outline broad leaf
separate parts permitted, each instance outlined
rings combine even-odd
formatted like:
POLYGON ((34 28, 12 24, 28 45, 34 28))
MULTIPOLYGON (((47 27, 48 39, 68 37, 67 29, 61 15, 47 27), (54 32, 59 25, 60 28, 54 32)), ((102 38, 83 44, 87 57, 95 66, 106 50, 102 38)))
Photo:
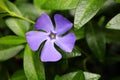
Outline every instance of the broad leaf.
POLYGON ((15 18, 8 18, 7 20, 6 18, 6 23, 11 30, 17 35, 23 37, 25 37, 25 34, 29 28, 29 25, 23 20, 15 18))
POLYGON ((45 80, 45 74, 43 64, 44 63, 40 62, 39 57, 38 55, 40 54, 36 54, 32 51, 31 50, 27 44, 25 49, 24 56, 24 69, 26 76, 28 80, 45 80))
MULTIPOLYGON (((27 22, 23 20, 16 18, 7 18, 6 21, 5 21, 9 28, 16 34, 20 36, 25 37, 25 34, 26 32, 29 28, 29 26, 27 22)), ((17 10, 17 7, 13 4, 7 0, 5 2, 10 11, 9 13, 14 16, 16 16, 17 13, 19 15, 22 16, 21 12, 20 12, 18 8, 17 10)))
POLYGON ((79 29, 80 28, 85 24, 92 18, 94 17, 99 10, 106 0, 80 0, 78 5, 76 9, 75 16, 74 24, 75 28, 79 29))
POLYGON ((72 72, 64 75, 60 77, 58 76, 56 76, 55 80, 58 80, 56 79, 61 80, 85 80, 84 74, 83 71, 78 71, 76 72, 72 72))
POLYGON ((120 30, 120 14, 117 15, 108 22, 106 26, 107 28, 112 29, 120 30))
POLYGON ((11 78, 11 80, 27 80, 25 74, 23 70, 19 70, 13 74, 11 78))
POLYGON ((34 4, 39 8, 47 9, 54 10, 63 10, 76 8, 77 4, 78 4, 79 0, 66 0, 68 1, 64 0, 34 0, 34 4))
POLYGON ((11 48, 5 49, 0 50, 0 61, 8 60, 9 59, 13 57, 21 51, 24 47, 23 45, 18 45, 20 46, 9 47, 11 48))
POLYGON ((99 74, 96 74, 88 72, 84 72, 85 78, 85 80, 99 80, 100 76, 99 74))
POLYGON ((9 45, 16 45, 21 44, 26 42, 26 39, 18 36, 4 36, 6 37, 1 37, 0 40, 0 44, 9 45))
POLYGON ((105 45, 105 39, 104 35, 102 31, 99 27, 95 26, 92 25, 92 24, 88 24, 90 25, 86 26, 86 30, 85 28, 86 34, 86 40, 88 44, 88 45, 92 52, 96 57, 97 59, 98 57, 99 61, 103 62, 102 61, 104 60, 105 50, 106 46, 105 45))
POLYGON ((41 16, 39 15, 44 11, 39 12, 41 11, 37 11, 39 10, 34 6, 32 5, 34 4, 26 3, 20 3, 22 4, 18 4, 18 8, 19 8, 23 15, 33 20, 35 20, 39 17, 37 16, 41 16), (32 10, 29 10, 30 9, 32 10))

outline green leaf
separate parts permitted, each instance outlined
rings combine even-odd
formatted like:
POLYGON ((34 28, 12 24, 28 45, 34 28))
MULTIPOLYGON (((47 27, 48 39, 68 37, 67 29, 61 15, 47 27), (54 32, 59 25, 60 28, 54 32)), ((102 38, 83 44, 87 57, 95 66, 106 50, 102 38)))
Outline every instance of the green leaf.
POLYGON ((0 8, 1 8, 6 11, 8 12, 9 10, 6 5, 5 6, 4 0, 0 0, 0 8))
POLYGON ((105 29, 104 34, 105 32, 106 38, 108 41, 108 42, 111 41, 120 41, 120 36, 117 34, 120 34, 120 30, 110 29, 105 29))
POLYGON ((45 9, 56 10, 63 10, 76 8, 77 4, 78 4, 79 0, 66 0, 68 1, 64 0, 34 0, 34 4, 39 8, 41 9, 41 8, 45 9))
MULTIPOLYGON (((4 2, 2 0, 2 6, 3 4, 4 3, 4 7, 8 8, 6 9, 8 10, 4 9, 4 10, 9 13, 10 16, 16 17, 27 21, 34 24, 34 21, 33 21, 22 16, 22 14, 16 6, 8 0, 4 0, 4 2)), ((3 9, 3 8, 2 7, 2 9, 3 9)))
POLYGON ((33 19, 31 20, 35 20, 39 17, 37 16, 40 16, 41 13, 44 13, 42 12, 37 11, 39 10, 34 6, 32 5, 34 4, 26 3, 20 3, 22 4, 18 4, 18 7, 22 13, 22 14, 28 18, 33 19), (29 10, 30 9, 32 10, 29 10))
POLYGON ((74 24, 75 28, 79 29, 80 28, 85 24, 92 18, 94 17, 99 10, 106 0, 80 0, 78 5, 76 9, 75 16, 74 24))
POLYGON ((18 45, 20 46, 9 47, 11 48, 5 49, 0 50, 0 61, 8 60, 9 59, 13 57, 21 51, 24 47, 23 45, 18 45))
POLYGON ((28 80, 45 80, 45 74, 43 64, 44 63, 40 62, 39 57, 38 55, 40 54, 36 54, 32 51, 31 50, 27 44, 25 49, 24 56, 24 69, 26 76, 28 80))
POLYGON ((106 27, 109 29, 113 29, 120 30, 120 26, 119 28, 120 24, 120 14, 117 15, 110 20, 107 24, 106 27))
POLYGON ((79 56, 81 56, 81 53, 78 47, 75 46, 72 52, 71 53, 63 52, 63 58, 71 58, 79 56))
POLYGON ((11 30, 17 35, 23 37, 25 37, 25 33, 27 32, 29 28, 29 24, 27 23, 26 22, 26 21, 20 19, 14 18, 8 18, 8 20, 7 18, 5 22, 11 30))
POLYGON ((120 0, 116 0, 116 2, 120 3, 120 0))
POLYGON ((9 11, 6 12, 11 13, 11 15, 15 15, 13 14, 15 13, 21 16, 22 16, 22 14, 16 6, 8 0, 4 0, 5 5, 6 5, 9 10, 9 11))
POLYGON ((85 37, 84 32, 84 26, 83 28, 76 30, 75 28, 72 32, 76 35, 76 39, 78 40, 81 39, 85 37))
POLYGON ((62 80, 60 76, 56 75, 55 78, 55 80, 62 80))
POLYGON ((1 37, 0 40, 0 44, 9 45, 15 45, 22 44, 26 42, 26 39, 22 37, 16 36, 4 36, 6 37, 1 37))
POLYGON ((57 80, 58 77, 58 80, 60 79, 61 80, 85 80, 85 78, 83 72, 84 71, 78 71, 76 72, 72 72, 64 75, 60 77, 56 76, 55 80, 56 79, 57 80))
POLYGON ((96 74, 88 72, 84 72, 85 78, 85 80, 97 80, 101 77, 100 76, 99 74, 96 74))
POLYGON ((100 62, 101 60, 101 63, 104 59, 106 45, 105 44, 105 38, 103 33, 101 29, 99 27, 95 26, 94 28, 92 24, 88 24, 88 27, 87 25, 85 30, 86 32, 86 40, 88 44, 88 45, 92 52, 95 56, 95 57, 99 59, 100 62))
POLYGON ((10 80, 27 80, 25 74, 23 70, 19 70, 13 74, 10 80))

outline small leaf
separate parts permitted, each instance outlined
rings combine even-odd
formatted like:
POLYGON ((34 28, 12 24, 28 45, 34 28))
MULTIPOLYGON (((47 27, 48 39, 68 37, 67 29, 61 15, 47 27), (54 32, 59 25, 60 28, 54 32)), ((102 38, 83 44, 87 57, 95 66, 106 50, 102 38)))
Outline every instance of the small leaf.
POLYGON ((80 0, 78 5, 76 9, 75 16, 74 24, 75 28, 79 29, 80 28, 85 24, 92 18, 94 17, 101 7, 105 2, 107 0, 80 0))
POLYGON ((117 15, 110 20, 107 24, 106 27, 109 29, 113 29, 120 30, 120 14, 117 15))
POLYGON ((84 72, 85 78, 85 80, 99 80, 100 76, 99 74, 96 74, 88 72, 84 72))
POLYGON ((78 4, 79 0, 66 0, 68 1, 64 0, 34 0, 34 4, 39 8, 47 9, 54 10, 63 10, 76 8, 77 4, 78 4))
POLYGON ((56 76, 56 80, 57 80, 58 77, 58 80, 60 79, 63 80, 85 80, 85 78, 83 72, 84 71, 78 71, 76 72, 72 72, 64 75, 60 77, 58 76, 56 76))
POLYGON ((28 80, 45 80, 45 76, 44 69, 42 62, 39 61, 39 56, 37 55, 32 51, 31 50, 27 44, 25 49, 24 56, 24 69, 26 76, 28 80))
POLYGON ((14 18, 7 18, 9 19, 5 19, 7 20, 5 21, 9 28, 17 35, 23 37, 25 37, 25 33, 28 31, 29 27, 29 26, 26 22, 26 21, 20 19, 14 18))
POLYGON ((13 74, 11 78, 11 80, 27 80, 25 74, 23 70, 19 70, 13 74))
POLYGON ((4 36, 6 37, 1 37, 0 40, 0 44, 9 45, 16 45, 21 44, 26 42, 26 39, 18 36, 4 36))
POLYGON ((23 45, 18 45, 20 46, 9 47, 11 48, 5 49, 0 50, 0 61, 8 60, 9 59, 13 57, 21 51, 24 47, 23 45))
POLYGON ((88 24, 90 25, 85 27, 87 28, 85 29, 86 33, 86 40, 88 44, 88 45, 92 52, 95 56, 97 59, 98 57, 98 60, 102 62, 104 60, 105 50, 106 46, 105 45, 105 38, 103 33, 101 29, 100 28, 95 26, 94 28, 92 24, 88 24))

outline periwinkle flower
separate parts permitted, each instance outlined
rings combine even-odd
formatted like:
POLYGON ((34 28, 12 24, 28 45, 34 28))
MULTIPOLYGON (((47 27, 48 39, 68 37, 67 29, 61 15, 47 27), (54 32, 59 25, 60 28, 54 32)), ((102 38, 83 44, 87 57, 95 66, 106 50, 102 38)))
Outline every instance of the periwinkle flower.
POLYGON ((41 53, 40 57, 42 62, 54 62, 60 60, 62 57, 62 55, 56 50, 54 46, 55 44, 63 50, 67 52, 71 52, 73 49, 75 42, 76 39, 74 34, 71 32, 64 36, 61 36, 65 33, 72 28, 72 23, 68 20, 59 14, 55 14, 54 18, 56 27, 54 28, 52 23, 51 20, 47 14, 43 13, 38 19, 35 24, 35 27, 36 31, 31 31, 26 33, 26 38, 28 43, 30 47, 33 51, 37 51, 40 46, 42 42, 46 41, 41 52, 41 53), (41 30, 43 31, 40 31, 41 30))

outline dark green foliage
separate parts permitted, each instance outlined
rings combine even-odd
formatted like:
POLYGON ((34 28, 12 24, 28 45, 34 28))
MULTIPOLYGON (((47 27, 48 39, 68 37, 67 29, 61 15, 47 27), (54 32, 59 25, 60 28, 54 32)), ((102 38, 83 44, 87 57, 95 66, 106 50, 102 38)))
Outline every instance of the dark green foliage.
POLYGON ((0 0, 0 80, 120 80, 120 24, 120 0, 0 0), (53 21, 53 15, 56 13, 61 14, 67 18, 73 23, 73 27, 71 30, 76 36, 76 43, 72 52, 70 53, 65 52, 60 49, 56 46, 55 46, 63 56, 61 60, 57 62, 50 62, 44 63, 40 61, 40 53, 42 49, 41 45, 39 50, 35 52, 30 49, 27 43, 25 33, 31 30, 34 30, 34 24, 36 20, 42 13, 47 13, 52 19, 53 21))

